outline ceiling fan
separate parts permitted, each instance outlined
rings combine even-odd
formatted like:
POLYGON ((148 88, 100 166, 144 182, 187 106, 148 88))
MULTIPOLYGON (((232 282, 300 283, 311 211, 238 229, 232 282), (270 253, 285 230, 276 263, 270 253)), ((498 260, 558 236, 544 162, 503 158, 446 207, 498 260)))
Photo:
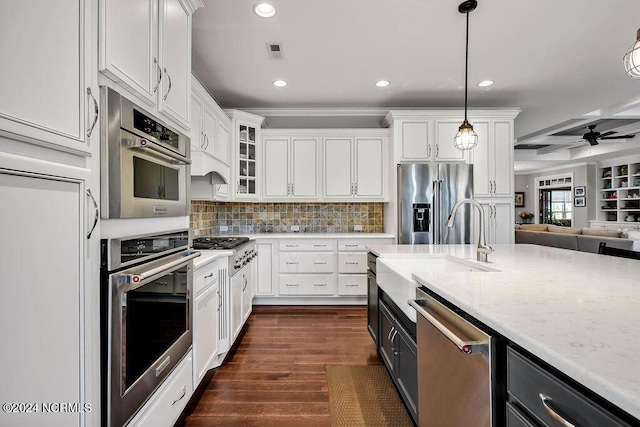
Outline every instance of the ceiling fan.
POLYGON ((610 136, 617 133, 616 131, 610 131, 602 133, 595 131, 596 125, 588 125, 589 132, 583 135, 582 139, 587 141, 592 147, 599 144, 598 140, 626 139, 634 138, 636 134, 610 136))

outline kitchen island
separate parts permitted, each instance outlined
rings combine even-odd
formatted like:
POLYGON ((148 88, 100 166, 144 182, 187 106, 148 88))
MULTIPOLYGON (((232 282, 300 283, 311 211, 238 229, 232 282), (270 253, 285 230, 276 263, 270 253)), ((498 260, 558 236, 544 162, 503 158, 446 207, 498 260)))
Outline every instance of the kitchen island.
POLYGON ((540 246, 521 245, 496 245, 486 264, 475 261, 475 245, 412 246, 408 245, 372 245, 367 248, 378 256, 378 284, 411 319, 416 319, 416 313, 405 301, 415 298, 415 286, 423 285, 434 293, 580 384, 634 417, 640 420, 640 353, 635 346, 640 340, 640 261, 540 246), (429 271, 428 259, 447 258, 451 261, 461 260, 471 271, 429 271), (420 262, 398 262, 409 258, 427 258, 420 262), (393 283, 388 280, 396 273, 393 283))

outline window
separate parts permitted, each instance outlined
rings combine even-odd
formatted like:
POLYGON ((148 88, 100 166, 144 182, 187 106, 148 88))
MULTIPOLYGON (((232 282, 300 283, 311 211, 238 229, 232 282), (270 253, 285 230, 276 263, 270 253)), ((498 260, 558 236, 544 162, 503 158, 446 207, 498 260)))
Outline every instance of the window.
POLYGON ((571 226, 572 214, 572 196, 570 187, 565 188, 545 189, 539 189, 540 195, 540 215, 541 223, 546 224, 552 224, 564 226, 571 226))

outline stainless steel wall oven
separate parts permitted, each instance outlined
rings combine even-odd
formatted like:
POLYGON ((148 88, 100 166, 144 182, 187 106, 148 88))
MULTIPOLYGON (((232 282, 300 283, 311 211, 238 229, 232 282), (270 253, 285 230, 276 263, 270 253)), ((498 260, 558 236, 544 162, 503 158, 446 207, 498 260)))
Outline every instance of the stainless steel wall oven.
POLYGON ((186 216, 189 214, 190 160, 190 141, 188 137, 165 124, 108 87, 101 87, 102 110, 105 114, 101 121, 101 176, 102 218, 140 218, 186 216))
POLYGON ((192 345, 192 331, 191 320, 193 259, 201 254, 190 250, 189 230, 182 230, 177 232, 120 239, 102 240, 101 290, 102 336, 103 426, 121 426, 127 423, 180 361, 189 351, 192 345))

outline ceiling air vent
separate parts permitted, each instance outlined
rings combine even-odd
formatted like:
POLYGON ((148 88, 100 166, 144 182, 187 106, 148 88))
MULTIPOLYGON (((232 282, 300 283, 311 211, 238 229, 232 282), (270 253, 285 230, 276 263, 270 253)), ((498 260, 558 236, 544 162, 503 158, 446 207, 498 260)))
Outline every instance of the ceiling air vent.
POLYGON ((276 60, 283 59, 283 53, 282 44, 280 43, 271 43, 267 42, 266 44, 269 58, 273 60, 276 60))

